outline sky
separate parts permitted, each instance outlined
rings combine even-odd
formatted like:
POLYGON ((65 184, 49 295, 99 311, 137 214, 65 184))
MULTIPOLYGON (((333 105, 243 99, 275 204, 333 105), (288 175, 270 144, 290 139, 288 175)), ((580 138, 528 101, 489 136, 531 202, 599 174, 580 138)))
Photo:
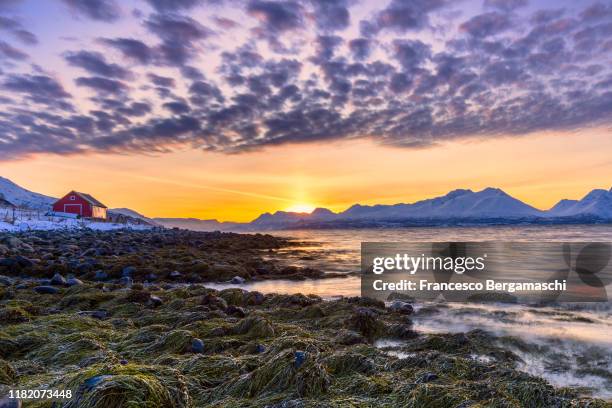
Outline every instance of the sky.
POLYGON ((355 203, 367 204, 409 202, 444 194, 452 189, 498 187, 538 208, 547 209, 563 198, 580 198, 592 189, 612 187, 612 1, 478 0, 474 1, 426 0, 400 1, 334 0, 270 1, 253 0, 0 0, 0 174, 31 190, 59 197, 73 188, 90 193, 111 207, 128 207, 150 216, 213 218, 245 222, 268 210, 309 210, 321 206, 340 212, 355 203))

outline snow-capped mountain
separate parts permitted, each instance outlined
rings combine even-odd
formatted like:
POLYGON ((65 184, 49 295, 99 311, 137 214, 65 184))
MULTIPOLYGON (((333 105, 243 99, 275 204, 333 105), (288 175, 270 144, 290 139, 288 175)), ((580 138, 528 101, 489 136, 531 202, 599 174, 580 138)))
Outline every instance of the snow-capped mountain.
POLYGON ((355 205, 339 215, 344 218, 357 219, 363 218, 376 219, 437 218, 517 218, 542 216, 542 211, 530 206, 511 196, 499 189, 487 188, 481 191, 475 192, 468 189, 462 189, 454 190, 443 196, 416 202, 412 204, 381 205, 369 206, 355 205))
POLYGON ((600 189, 593 190, 580 200, 562 200, 547 212, 548 216, 561 217, 568 217, 587 216, 596 217, 604 219, 612 219, 612 189, 608 190, 600 189))
POLYGON ((17 206, 30 209, 44 211, 50 210, 52 205, 57 199, 52 197, 30 191, 19 186, 10 180, 0 176, 0 195, 2 195, 4 199, 17 206))

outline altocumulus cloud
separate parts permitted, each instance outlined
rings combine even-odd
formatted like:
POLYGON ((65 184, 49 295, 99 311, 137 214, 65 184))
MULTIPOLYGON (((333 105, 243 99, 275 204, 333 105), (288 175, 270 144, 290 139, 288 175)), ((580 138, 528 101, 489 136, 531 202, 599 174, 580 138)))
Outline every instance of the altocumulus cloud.
POLYGON ((32 21, 21 1, 0 1, 0 66, 0 158, 9 159, 36 153, 127 152, 165 152, 179 145, 235 154, 274 145, 366 138, 400 148, 423 148, 458 139, 523 135, 542 130, 568 130, 612 124, 612 6, 604 2, 582 2, 571 7, 543 0, 479 0, 460 3, 444 0, 385 1, 321 0, 137 0, 134 11, 116 0, 58 0, 54 3, 64 19, 54 26, 54 37, 78 39, 52 42, 25 22, 32 21), (47 56, 55 55, 61 66, 46 68, 47 56), (89 21, 97 28, 88 33, 82 22, 89 21))

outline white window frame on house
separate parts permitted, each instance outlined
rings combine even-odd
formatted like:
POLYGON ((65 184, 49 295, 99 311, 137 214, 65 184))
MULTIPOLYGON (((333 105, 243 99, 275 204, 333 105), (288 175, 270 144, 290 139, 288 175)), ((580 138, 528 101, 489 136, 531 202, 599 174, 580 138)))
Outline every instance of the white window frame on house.
POLYGON ((73 195, 71 195, 69 199, 72 201, 76 200, 76 197, 73 195))

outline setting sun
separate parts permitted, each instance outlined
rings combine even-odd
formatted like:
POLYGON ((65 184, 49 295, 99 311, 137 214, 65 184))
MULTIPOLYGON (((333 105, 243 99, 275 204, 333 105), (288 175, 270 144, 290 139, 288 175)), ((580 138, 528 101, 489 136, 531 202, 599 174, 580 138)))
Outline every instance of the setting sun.
POLYGON ((289 212, 304 213, 311 213, 316 208, 314 205, 303 203, 299 203, 297 204, 291 205, 291 206, 285 209, 285 211, 289 212))

